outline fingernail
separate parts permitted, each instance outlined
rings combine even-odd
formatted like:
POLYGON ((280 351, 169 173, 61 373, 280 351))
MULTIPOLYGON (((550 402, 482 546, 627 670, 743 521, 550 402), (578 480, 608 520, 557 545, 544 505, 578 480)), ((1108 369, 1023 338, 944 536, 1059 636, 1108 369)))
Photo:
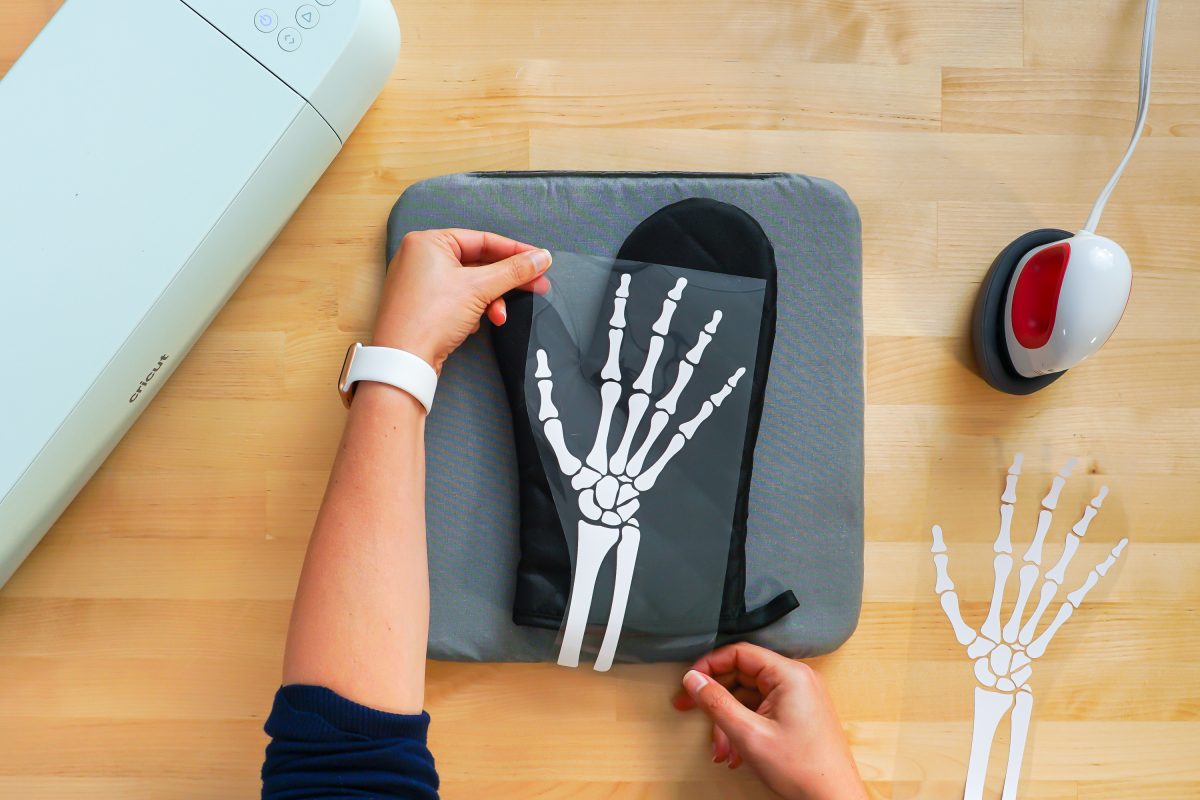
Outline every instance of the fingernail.
POLYGON ((539 271, 543 271, 550 266, 552 259, 550 252, 544 249, 532 251, 531 256, 534 265, 539 271))
POLYGON ((708 681, 707 677, 695 670, 689 670, 683 678, 682 683, 685 688, 694 698, 708 681))

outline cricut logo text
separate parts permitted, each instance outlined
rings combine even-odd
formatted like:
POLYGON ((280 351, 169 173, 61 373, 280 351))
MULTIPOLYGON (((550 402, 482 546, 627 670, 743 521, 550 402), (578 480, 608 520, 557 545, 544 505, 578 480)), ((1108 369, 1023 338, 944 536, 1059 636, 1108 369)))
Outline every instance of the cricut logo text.
POLYGON ((138 388, 129 398, 129 403, 132 404, 136 402, 143 391, 163 366, 169 356, 165 354, 160 357, 156 366, 151 371, 147 373, 143 380, 139 382, 138 388))

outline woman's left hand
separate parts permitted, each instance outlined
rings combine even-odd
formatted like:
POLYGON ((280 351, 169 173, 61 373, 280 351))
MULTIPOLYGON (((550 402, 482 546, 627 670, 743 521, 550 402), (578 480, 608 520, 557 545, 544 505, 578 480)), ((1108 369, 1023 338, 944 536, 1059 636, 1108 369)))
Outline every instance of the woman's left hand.
POLYGON ((439 373, 447 356, 478 328, 485 313, 496 326, 504 323, 507 315, 502 295, 516 288, 543 293, 550 287, 543 274, 551 263, 550 252, 491 233, 459 229, 417 231, 406 235, 390 266, 376 322, 373 344, 403 349, 423 358, 439 373))

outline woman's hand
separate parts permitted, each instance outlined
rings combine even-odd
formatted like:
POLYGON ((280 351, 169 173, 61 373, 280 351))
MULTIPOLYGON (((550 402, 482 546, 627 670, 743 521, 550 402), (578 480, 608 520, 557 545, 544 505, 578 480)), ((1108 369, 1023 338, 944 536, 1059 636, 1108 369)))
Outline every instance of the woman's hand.
POLYGON ((713 721, 713 762, 727 762, 732 769, 746 762, 768 787, 789 800, 857 800, 868 797, 830 698, 819 676, 808 666, 746 642, 721 648, 701 658, 682 679, 684 690, 674 700, 675 707, 683 711, 699 706, 713 721))
POLYGON ((484 313, 496 326, 504 323, 506 316, 503 294, 516 288, 543 293, 550 285, 542 275, 552 262, 549 252, 491 233, 458 229, 418 231, 406 235, 390 266, 376 322, 373 344, 403 349, 423 358, 439 373, 447 356, 478 328, 484 313))

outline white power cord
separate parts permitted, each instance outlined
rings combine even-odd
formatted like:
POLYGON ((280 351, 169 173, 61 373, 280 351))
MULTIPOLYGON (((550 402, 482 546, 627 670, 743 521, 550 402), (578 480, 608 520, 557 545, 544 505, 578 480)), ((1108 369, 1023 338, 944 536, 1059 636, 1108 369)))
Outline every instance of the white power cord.
POLYGON ((1133 134, 1127 149, 1113 174, 1095 202, 1083 230, 1090 233, 1094 233, 1105 206, 1133 153, 1142 133, 1149 105, 1152 52, 1155 31, 1158 0, 1147 0, 1146 5, 1140 61, 1139 102, 1133 134))

